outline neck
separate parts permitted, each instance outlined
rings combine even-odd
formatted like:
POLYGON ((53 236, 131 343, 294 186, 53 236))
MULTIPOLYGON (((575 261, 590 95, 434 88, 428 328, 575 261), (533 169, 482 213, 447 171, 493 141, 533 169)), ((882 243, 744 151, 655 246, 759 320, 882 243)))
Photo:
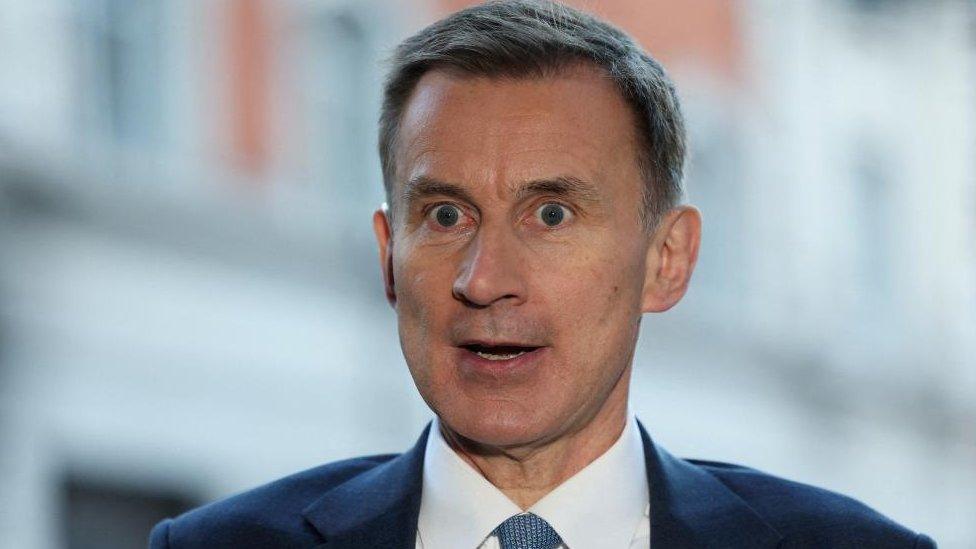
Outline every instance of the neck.
POLYGON ((627 387, 624 383, 623 398, 608 398, 603 407, 580 428, 568 431, 563 435, 543 444, 501 448, 487 447, 459 436, 441 422, 441 431, 445 439, 455 452, 522 509, 526 510, 558 486, 581 470, 607 451, 619 439, 627 420, 627 387))

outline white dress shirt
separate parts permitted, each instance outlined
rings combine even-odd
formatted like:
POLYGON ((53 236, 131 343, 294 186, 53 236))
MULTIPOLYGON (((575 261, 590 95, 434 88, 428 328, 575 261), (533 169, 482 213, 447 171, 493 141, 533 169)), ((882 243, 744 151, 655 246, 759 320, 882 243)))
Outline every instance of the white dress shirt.
MULTIPOLYGON (((527 510, 546 520, 563 539, 562 549, 648 549, 650 541, 649 496, 642 440, 633 417, 628 420, 620 437, 606 452, 548 494, 527 510)), ((416 548, 421 549, 499 549, 499 540, 492 532, 505 520, 524 511, 453 451, 443 437, 435 418, 426 445, 416 548)))

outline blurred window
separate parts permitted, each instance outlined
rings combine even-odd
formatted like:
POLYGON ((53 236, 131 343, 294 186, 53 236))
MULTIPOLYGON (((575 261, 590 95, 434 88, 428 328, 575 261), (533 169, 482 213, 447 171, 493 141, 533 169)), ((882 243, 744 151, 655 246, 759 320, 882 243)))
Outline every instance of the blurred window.
POLYGON ((890 8, 899 4, 905 4, 911 0, 850 0, 856 8, 867 11, 880 10, 890 8))
POLYGON ((120 549, 141 548, 146 546, 150 529, 160 520, 177 515, 195 506, 197 502, 188 497, 173 493, 159 493, 133 486, 113 485, 82 478, 68 478, 63 485, 63 522, 65 545, 68 549, 120 549))
POLYGON ((111 144, 154 145, 160 138, 161 118, 163 4, 158 0, 75 0, 78 25, 78 77, 81 129, 86 135, 96 135, 111 144))
POLYGON ((891 192, 888 169, 882 149, 876 141, 863 138, 860 144, 851 148, 855 153, 851 168, 854 183, 855 223, 854 233, 858 239, 858 275, 862 288, 861 294, 866 308, 873 310, 885 305, 892 291, 891 278, 893 268, 891 235, 894 227, 891 221, 891 192))
POLYGON ((309 46, 306 52, 303 89, 306 94, 307 122, 307 161, 311 173, 329 187, 328 194, 342 198, 348 203, 354 203, 368 194, 367 182, 371 180, 369 168, 375 165, 374 146, 371 140, 371 128, 375 121, 369 86, 370 51, 366 33, 361 23, 353 14, 344 11, 330 12, 319 13, 308 33, 309 46))
MULTIPOLYGON (((748 260, 743 243, 743 233, 747 230, 743 218, 746 205, 743 198, 741 152, 738 147, 739 140, 733 123, 715 112, 716 106, 700 106, 689 118, 690 140, 694 147, 689 160, 687 184, 689 202, 701 208, 703 216, 703 235, 699 263, 695 275, 695 284, 710 293, 710 299, 735 299, 742 296, 745 286, 744 269, 748 260)), ((730 302, 725 305, 736 305, 730 302)))

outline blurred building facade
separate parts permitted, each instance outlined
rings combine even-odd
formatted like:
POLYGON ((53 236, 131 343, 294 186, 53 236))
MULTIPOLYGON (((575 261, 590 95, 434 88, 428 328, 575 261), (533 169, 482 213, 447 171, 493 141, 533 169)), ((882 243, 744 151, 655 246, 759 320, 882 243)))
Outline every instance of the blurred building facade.
MULTIPOLYGON (((413 388, 398 348, 395 319, 383 298, 368 216, 383 197, 374 137, 384 57, 398 40, 468 1, 448 0, 39 0, 0 2, 0 480, 0 547, 139 547, 156 518, 334 458, 406 449, 431 415, 413 388)), ((699 268, 686 301, 667 314, 646 318, 635 364, 632 406, 658 440, 681 455, 737 462, 847 493, 951 547, 966 547, 976 536, 976 201, 976 17, 966 0, 669 1, 574 2, 619 23, 663 61, 679 84, 691 135, 687 198, 705 213, 705 233, 699 268)))

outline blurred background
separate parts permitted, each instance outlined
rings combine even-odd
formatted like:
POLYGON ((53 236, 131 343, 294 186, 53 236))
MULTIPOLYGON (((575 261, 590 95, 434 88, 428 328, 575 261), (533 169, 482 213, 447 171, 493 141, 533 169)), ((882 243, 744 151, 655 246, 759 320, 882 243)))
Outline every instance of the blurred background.
MULTIPOLYGON (((374 145, 384 58, 399 40, 470 1, 440 0, 0 0, 0 548, 143 548, 150 525, 164 516, 327 461, 368 453, 403 451, 432 415, 417 395, 399 350, 394 315, 385 302, 369 220, 383 188, 374 145)), ((706 217, 703 251, 690 293, 674 311, 646 318, 634 368, 633 408, 659 442, 681 456, 738 462, 849 494, 950 548, 976 547, 976 3, 963 0, 608 0, 571 2, 625 27, 671 70, 682 96, 692 139, 687 192, 706 217)))

